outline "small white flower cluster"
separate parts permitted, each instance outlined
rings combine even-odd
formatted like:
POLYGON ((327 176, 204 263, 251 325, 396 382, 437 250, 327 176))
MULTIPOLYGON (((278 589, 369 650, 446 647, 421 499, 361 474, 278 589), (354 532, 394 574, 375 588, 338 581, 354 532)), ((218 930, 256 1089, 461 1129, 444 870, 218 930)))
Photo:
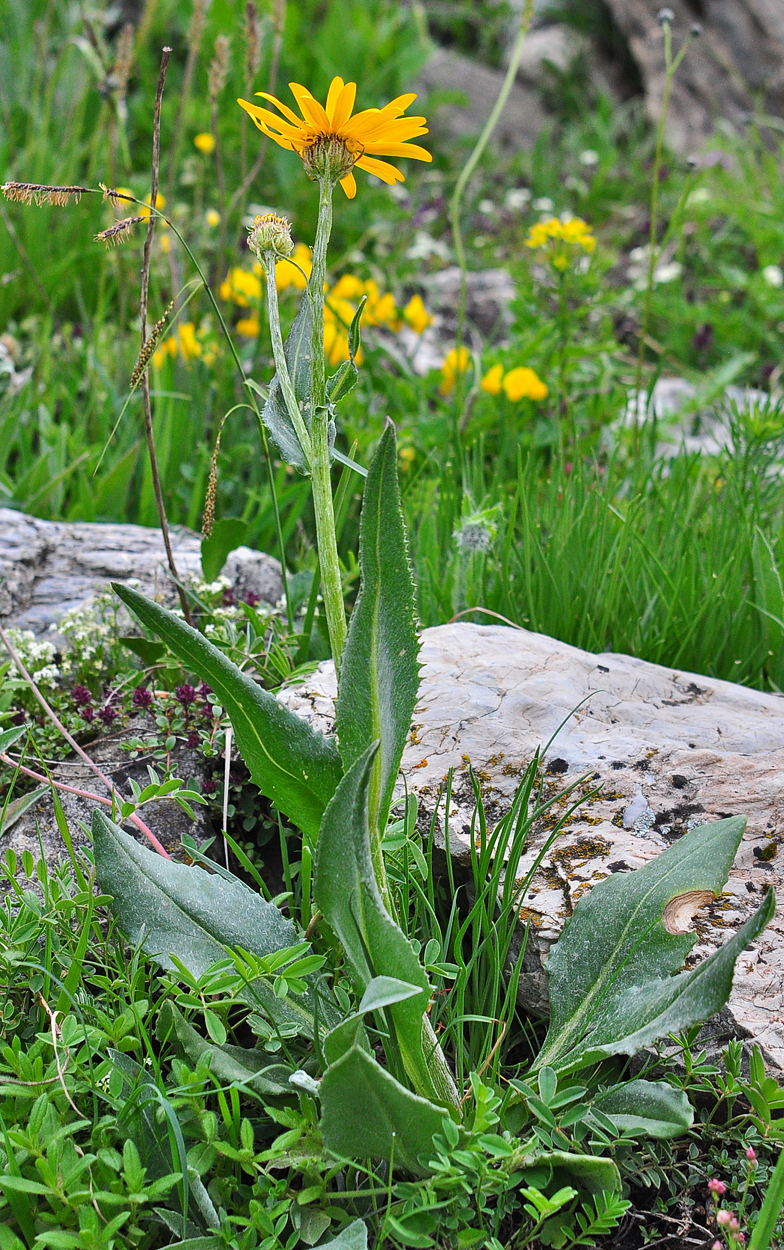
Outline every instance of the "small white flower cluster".
MULTIPOLYGON (((56 653, 55 648, 51 642, 38 638, 33 631, 9 628, 7 632, 9 640, 36 684, 40 686, 52 686, 60 679, 60 670, 54 662, 56 653)), ((17 673, 16 665, 11 661, 11 673, 17 673)))
POLYGON ((67 611, 59 621, 49 628, 66 639, 70 648, 63 658, 61 666, 62 674, 67 675, 77 672, 84 676, 91 675, 100 676, 109 663, 115 632, 116 607, 112 595, 104 593, 82 605, 67 611))

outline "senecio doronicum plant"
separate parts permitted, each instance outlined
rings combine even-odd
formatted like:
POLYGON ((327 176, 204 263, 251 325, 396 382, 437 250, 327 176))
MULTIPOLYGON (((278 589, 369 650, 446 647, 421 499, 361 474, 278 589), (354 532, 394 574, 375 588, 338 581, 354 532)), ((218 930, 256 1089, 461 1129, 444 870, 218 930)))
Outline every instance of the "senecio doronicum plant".
MULTIPOLYGON (((548 960, 550 1020, 547 1036, 527 1075, 507 1082, 491 1120, 481 1115, 479 1072, 459 1087, 428 1018, 431 982, 407 933, 400 895, 387 872, 383 842, 418 693, 419 671, 414 589, 400 499, 394 427, 387 421, 367 470, 360 524, 360 589, 346 631, 336 554, 329 468, 338 402, 355 381, 361 305, 350 330, 350 358, 327 378, 323 333, 324 281, 334 185, 354 192, 353 165, 376 172, 376 154, 405 155, 406 134, 422 133, 421 120, 398 121, 411 96, 351 119, 355 88, 336 79, 325 110, 298 88, 304 123, 295 118, 288 133, 276 119, 278 141, 299 153, 307 172, 319 182, 319 217, 311 279, 285 344, 281 340, 273 273, 275 259, 291 251, 289 225, 275 213, 256 219, 249 238, 268 275, 268 308, 276 369, 262 418, 286 460, 310 474, 317 503, 319 553, 338 677, 334 737, 326 737, 264 689, 184 619, 125 585, 113 589, 142 625, 159 636, 187 669, 209 684, 231 720, 236 742, 256 786, 302 836, 301 878, 305 929, 229 871, 174 862, 143 847, 98 808, 92 820, 96 875, 123 932, 168 970, 197 978, 229 959, 239 977, 241 1001, 282 1035, 301 1034, 313 1044, 305 1071, 290 1071, 290 1082, 301 1099, 311 1099, 325 1150, 342 1159, 377 1159, 416 1175, 438 1170, 440 1157, 474 1134, 489 1156, 521 1180, 537 1228, 585 1191, 623 1210, 620 1173, 612 1158, 580 1153, 576 1142, 529 1129, 579 1097, 575 1114, 639 1134, 669 1137, 688 1130, 693 1114, 684 1090, 656 1081, 595 1079, 604 1059, 635 1052, 714 1014, 729 997, 736 956, 762 932, 774 911, 772 891, 726 943, 693 969, 684 964, 697 936, 689 927, 696 910, 721 893, 746 825, 738 816, 693 829, 638 871, 613 874, 580 898, 548 960), (355 993, 347 1008, 321 972, 326 956, 306 953, 322 922, 339 942, 355 993), (573 1084, 576 1072, 591 1067, 591 1088, 573 1084)), ((517 918, 521 899, 566 818, 562 814, 521 879, 514 874, 530 835, 559 795, 544 799, 536 786, 538 755, 526 771, 510 811, 495 829, 470 842, 476 890, 496 889, 505 914, 517 918)), ((525 930, 506 994, 514 1004, 525 948, 525 930)), ((173 1006, 162 1025, 179 1038, 183 1022, 173 1006)), ((21 725, 3 735, 3 748, 26 731, 21 725)), ((470 943, 470 917, 461 932, 470 943)))

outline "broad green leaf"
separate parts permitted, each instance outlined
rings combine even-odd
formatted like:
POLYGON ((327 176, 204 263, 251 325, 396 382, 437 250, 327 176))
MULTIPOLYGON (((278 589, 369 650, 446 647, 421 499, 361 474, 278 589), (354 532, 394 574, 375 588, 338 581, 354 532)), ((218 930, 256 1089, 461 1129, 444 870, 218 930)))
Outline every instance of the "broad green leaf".
POLYGON ((336 1237, 326 1242, 320 1243, 319 1250, 367 1250, 368 1241, 367 1234, 367 1227, 363 1220, 357 1219, 340 1231, 336 1237))
POLYGON ((363 996, 375 978, 393 978, 419 991, 384 1008, 394 1030, 394 1041, 388 1048, 388 1061, 395 1065, 397 1048, 404 1070, 417 1093, 439 1101, 423 1046, 423 1013, 429 1000, 430 984, 408 939, 386 911, 377 884, 371 859, 368 820, 368 794, 376 746, 371 746, 353 765, 342 780, 324 815, 318 839, 314 868, 314 898, 325 919, 343 945, 358 997, 363 996))
POLYGON ((551 1019, 546 1041, 534 1065, 568 1072, 612 1054, 632 1054, 661 1037, 706 1019, 719 1010, 729 996, 736 957, 765 927, 776 905, 769 894, 755 914, 718 950, 691 971, 680 971, 698 935, 688 930, 689 921, 697 907, 722 891, 745 826, 745 818, 734 817, 693 829, 656 858, 632 873, 611 875, 581 898, 548 959, 551 1019))
MULTIPOLYGON (((306 426, 310 429, 310 383, 311 323, 309 299, 306 293, 301 299, 299 308, 284 345, 284 353, 295 394, 306 426)), ((306 458, 288 411, 279 381, 276 374, 270 385, 268 397, 261 413, 263 421, 285 461, 305 473, 309 472, 306 458)))
MULTIPOLYGON (((226 948, 240 947, 259 957, 296 945, 299 934, 277 908, 237 880, 168 860, 142 846, 105 816, 101 809, 94 809, 92 823, 97 876, 102 891, 113 896, 112 910, 121 928, 133 944, 139 943, 165 968, 176 972, 172 954, 197 978, 214 963, 226 957, 226 948)), ((297 1024, 303 1033, 313 1036, 313 991, 296 998, 278 999, 268 983, 256 980, 244 992, 245 1001, 262 1009, 275 1023, 297 1024)), ((324 1019, 324 1010, 319 1003, 320 1018, 324 1019)))
POLYGON ((527 1184, 533 1183, 539 1188, 561 1188, 571 1183, 578 1189, 592 1194, 621 1192, 621 1178, 617 1167, 611 1159, 605 1157, 580 1155, 568 1152, 548 1151, 538 1155, 530 1160, 524 1160, 521 1166, 527 1184))
POLYGON ((218 576, 223 568, 229 554, 243 543, 248 527, 247 521, 234 517, 226 517, 214 522, 211 535, 201 538, 201 562, 203 574, 207 582, 213 582, 218 576))
POLYGON ((394 1165, 415 1172, 423 1172, 417 1156, 431 1149, 433 1136, 441 1131, 442 1109, 406 1089, 367 1052, 355 1046, 327 1069, 321 1083, 321 1128, 325 1146, 336 1155, 355 1159, 370 1158, 389 1160, 394 1157, 394 1165))
POLYGON ((210 1058, 210 1073, 222 1083, 227 1084, 237 1083, 246 1085, 261 1095, 280 1095, 292 1093, 288 1078, 292 1070, 280 1064, 263 1066, 263 1051, 249 1050, 229 1044, 215 1045, 203 1038, 186 1020, 176 1005, 167 1000, 163 1003, 156 1027, 157 1037, 162 1041, 173 1034, 185 1054, 195 1065, 206 1053, 210 1058))
POLYGON ((373 742, 381 742, 373 767, 369 799, 369 818, 372 842, 375 846, 385 826, 400 761, 409 732, 419 686, 418 639, 416 624, 414 585, 409 560, 399 492, 394 427, 388 422, 370 466, 364 494, 360 527, 361 588, 352 614, 341 669, 341 677, 336 709, 336 727, 344 766, 348 770, 373 742))
POLYGON ((113 584, 114 591, 140 621, 164 641, 189 671, 195 672, 210 685, 230 717, 239 749, 256 785, 306 834, 316 835, 325 807, 334 793, 342 772, 339 755, 335 744, 287 709, 238 668, 217 648, 175 615, 127 586, 113 584))
POLYGON ((694 1111, 684 1090, 672 1086, 664 1082, 653 1082, 641 1079, 619 1087, 597 1097, 593 1104, 612 1119, 621 1130, 630 1130, 658 1138, 670 1138, 683 1134, 692 1126, 694 1111))

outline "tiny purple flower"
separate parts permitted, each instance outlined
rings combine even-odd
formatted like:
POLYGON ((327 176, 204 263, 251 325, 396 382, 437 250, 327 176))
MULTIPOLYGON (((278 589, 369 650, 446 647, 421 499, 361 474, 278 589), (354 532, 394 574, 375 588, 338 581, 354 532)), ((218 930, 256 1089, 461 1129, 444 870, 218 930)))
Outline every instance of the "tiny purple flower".
POLYGON ((175 696, 180 703, 186 708, 196 700, 196 690, 190 684, 186 683, 176 688, 175 692, 175 696))
POLYGON ((251 590, 247 590, 242 597, 244 602, 249 606, 254 607, 261 601, 261 596, 257 593, 251 590))
POLYGON ((77 706, 81 706, 89 704, 92 700, 92 695, 90 690, 83 685, 77 684, 72 689, 71 694, 73 702, 77 706))
POLYGON ((200 744, 200 738, 198 732, 193 731, 188 735, 187 742, 187 746, 190 748, 197 748, 200 744))
POLYGON ((217 783, 213 780, 206 780, 203 784, 202 789, 204 793, 209 794, 213 793, 218 789, 217 783))
POLYGON ((147 709, 153 704, 153 697, 148 688, 143 685, 139 685, 133 692, 132 703, 135 707, 147 709))
POLYGON ((212 693, 211 687, 206 683, 202 682, 199 686, 197 691, 198 695, 205 699, 208 694, 212 693))
POLYGON ((223 589, 222 606, 227 607, 236 605, 237 601, 236 593, 233 588, 227 587, 223 589))
POLYGON ((98 716, 103 723, 108 726, 110 724, 117 718, 119 712, 107 705, 98 712, 98 716))
POLYGON ((81 715, 82 719, 86 721, 87 723, 91 723, 94 719, 95 714, 93 708, 89 706, 82 708, 81 715))

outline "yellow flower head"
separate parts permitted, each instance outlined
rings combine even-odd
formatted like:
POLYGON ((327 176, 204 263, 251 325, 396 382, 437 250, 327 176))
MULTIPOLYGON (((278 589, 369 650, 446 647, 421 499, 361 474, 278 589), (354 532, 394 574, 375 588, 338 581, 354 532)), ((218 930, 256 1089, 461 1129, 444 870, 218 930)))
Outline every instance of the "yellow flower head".
POLYGON ((580 218, 575 217, 563 223, 559 218, 553 218, 537 223, 530 228, 525 242, 526 246, 533 249, 546 249, 549 261, 554 268, 562 272, 567 269, 576 251, 580 249, 588 254, 592 253, 596 245, 596 239, 587 223, 580 218))
POLYGON ((298 243, 295 247, 291 260, 285 259, 281 260, 276 264, 275 275, 276 288, 280 291, 292 286, 297 290, 305 290, 307 280, 300 271, 301 268, 309 278, 312 268, 311 253, 309 248, 303 243, 298 243))
POLYGON ((321 105, 306 88, 296 83, 288 84, 303 116, 299 117, 291 109, 266 92, 255 93, 279 108, 283 117, 243 99, 237 100, 261 131, 285 149, 295 151, 303 160, 311 177, 327 172, 317 159, 322 156, 337 175, 347 196, 352 199, 357 192, 352 167, 362 169, 390 185, 405 179, 395 166, 376 158, 380 156, 406 156, 430 162, 433 158, 424 148, 410 144, 409 140, 428 133, 424 117, 402 117, 403 113, 416 98, 414 93, 402 95, 380 109, 367 109, 352 116, 357 86, 336 76, 330 85, 325 106, 321 105))
POLYGON ((214 135, 208 132, 202 132, 195 136, 193 142, 199 152, 206 156, 211 154, 215 147, 216 141, 214 135))
POLYGON ((542 382, 534 370, 528 367, 518 367, 511 370, 504 376, 502 385, 505 393, 510 400, 515 401, 526 398, 536 402, 546 398, 548 391, 546 384, 542 382))
POLYGON ((185 322, 180 324, 178 331, 180 352, 184 360, 188 361, 201 356, 202 351, 201 346, 196 337, 195 327, 193 322, 185 322))
POLYGON ((219 291, 222 300, 232 302, 240 307, 248 307, 253 303, 258 303, 261 297, 262 290, 259 277, 238 267, 231 270, 220 286, 219 291))
POLYGON ((161 343, 155 351, 153 355, 153 361, 154 365, 161 368, 168 356, 176 357, 177 353, 177 341, 174 336, 170 336, 161 343))
POLYGON ((214 209, 209 209, 205 216, 206 222, 209 228, 212 229, 216 228, 220 223, 220 214, 214 209))
POLYGON ((464 345, 458 349, 453 347, 447 355, 441 367, 442 379, 439 389, 439 393, 445 396, 449 395, 454 388, 457 373, 465 373, 470 363, 470 352, 464 345))
POLYGON ((415 294, 410 300, 403 310, 403 316, 408 324, 417 334, 421 334, 432 322, 432 318, 427 312, 423 302, 419 294, 415 294))
POLYGON ((487 393, 494 396, 498 395, 502 389, 503 367, 499 364, 495 364, 490 369, 481 382, 481 388, 487 393))
POLYGON ((237 321, 236 326, 237 332, 245 337, 254 338, 258 336, 260 328, 259 320, 255 317, 248 317, 237 321))

